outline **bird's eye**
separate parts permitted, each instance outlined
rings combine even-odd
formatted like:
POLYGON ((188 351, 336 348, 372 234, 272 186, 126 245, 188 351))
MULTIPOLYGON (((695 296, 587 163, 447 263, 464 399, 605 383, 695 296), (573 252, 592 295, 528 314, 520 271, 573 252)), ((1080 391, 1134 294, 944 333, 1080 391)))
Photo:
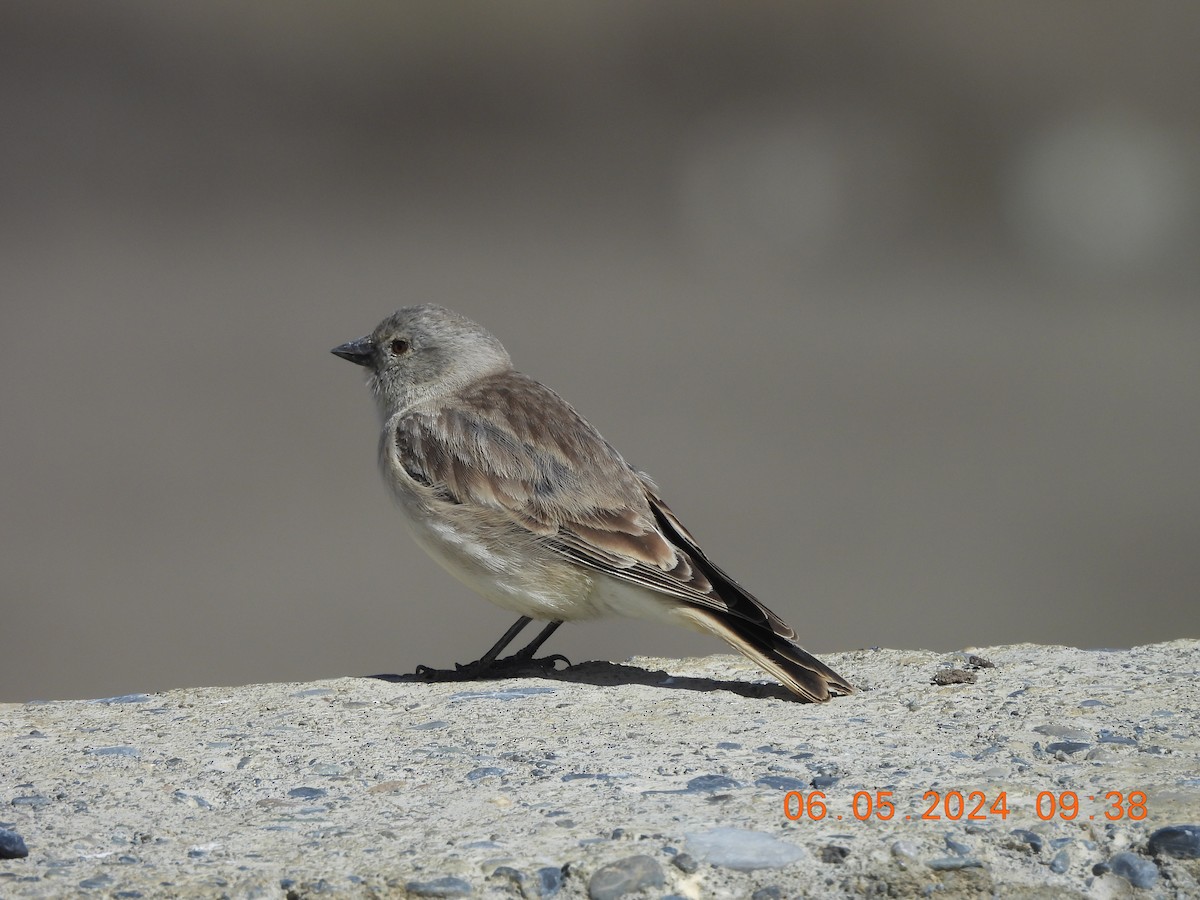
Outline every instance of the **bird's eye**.
POLYGON ((400 338, 391 340, 390 347, 391 352, 395 355, 402 355, 407 353, 411 347, 407 340, 400 338))

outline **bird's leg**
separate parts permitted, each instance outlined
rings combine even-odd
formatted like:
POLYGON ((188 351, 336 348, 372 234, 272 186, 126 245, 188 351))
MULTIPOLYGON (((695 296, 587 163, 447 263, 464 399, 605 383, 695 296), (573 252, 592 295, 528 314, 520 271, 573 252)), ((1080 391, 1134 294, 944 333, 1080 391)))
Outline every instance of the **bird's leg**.
POLYGON ((490 649, 477 661, 467 664, 456 664, 455 670, 438 670, 422 665, 417 666, 416 674, 430 680, 470 680, 494 671, 498 674, 516 675, 522 672, 539 671, 554 667, 558 660, 571 664, 564 656, 557 654, 538 660, 533 659, 534 654, 562 623, 561 620, 550 622, 527 646, 508 657, 497 660, 499 655, 532 619, 522 615, 490 649))
POLYGON ((469 680, 481 674, 489 668, 496 658, 532 619, 526 616, 521 616, 488 651, 477 661, 467 664, 456 664, 455 670, 439 670, 423 665, 417 665, 416 674, 430 680, 469 680))
POLYGON ((534 654, 540 647, 555 631, 562 623, 562 619, 549 622, 528 645, 508 657, 492 660, 486 671, 499 675, 518 676, 524 674, 535 674, 555 669, 558 661, 564 662, 568 668, 571 661, 559 653, 540 658, 534 658, 534 654))
POLYGON ((459 665, 458 668, 464 670, 472 670, 477 674, 481 673, 491 667, 499 655, 512 641, 532 620, 529 616, 521 616, 504 634, 493 646, 490 650, 476 661, 465 665, 459 665))
MULTIPOLYGON (((512 658, 517 659, 530 660, 543 643, 563 624, 563 620, 556 620, 548 623, 545 627, 527 646, 513 654, 512 658)), ((562 658, 559 654, 554 656, 562 658)))

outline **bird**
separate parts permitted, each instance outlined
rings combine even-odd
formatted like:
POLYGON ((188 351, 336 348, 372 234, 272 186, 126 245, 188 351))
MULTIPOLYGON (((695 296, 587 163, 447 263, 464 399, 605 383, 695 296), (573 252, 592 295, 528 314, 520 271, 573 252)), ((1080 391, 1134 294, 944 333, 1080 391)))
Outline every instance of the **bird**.
POLYGON ((455 578, 492 603, 521 617, 479 661, 461 669, 469 676, 486 673, 506 647, 532 619, 548 622, 535 640, 508 660, 527 661, 563 622, 618 616, 680 625, 719 638, 783 684, 798 700, 820 702, 855 691, 848 681, 798 645, 795 630, 715 564, 667 504, 653 479, 635 468, 559 394, 516 369, 501 342, 481 325, 443 306, 425 303, 396 310, 365 336, 332 349, 333 354, 367 369, 367 383, 381 418, 378 465, 418 545, 455 578))

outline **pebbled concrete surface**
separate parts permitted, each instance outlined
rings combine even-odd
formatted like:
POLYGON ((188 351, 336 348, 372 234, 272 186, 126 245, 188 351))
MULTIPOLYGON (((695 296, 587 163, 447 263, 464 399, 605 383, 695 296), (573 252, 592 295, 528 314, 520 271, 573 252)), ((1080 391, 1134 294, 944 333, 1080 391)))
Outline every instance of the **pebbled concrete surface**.
POLYGON ((950 654, 873 649, 827 657, 863 691, 821 706, 795 704, 733 656, 588 664, 548 677, 434 685, 371 678, 185 690, 115 699, 0 705, 0 827, 24 839, 28 857, 0 860, 0 896, 229 897, 405 896, 646 897, 942 896, 1200 896, 1200 834, 1200 779, 1200 640, 1101 652, 1027 644, 950 654), (987 797, 976 821, 947 817, 943 798, 952 790, 987 797), (791 791, 824 802, 824 818, 788 818, 783 803, 791 791), (890 821, 855 819, 852 803, 858 791, 860 814, 888 799, 897 811, 890 821), (1056 804, 1070 790, 1081 798, 1078 816, 1065 822, 1056 804), (1032 808, 1041 791, 1056 798, 1055 814, 1041 820, 1032 808), (1105 793, 1122 793, 1121 819, 1106 822, 1105 793), (924 819, 930 789, 943 796, 940 820, 924 819), (1165 833, 1149 849, 1151 835, 1167 825, 1185 830, 1165 833), (947 668, 966 676, 930 683, 947 668), (1145 792, 1145 806, 1128 806, 1134 791, 1145 792), (991 806, 1006 792, 1007 818, 991 806))

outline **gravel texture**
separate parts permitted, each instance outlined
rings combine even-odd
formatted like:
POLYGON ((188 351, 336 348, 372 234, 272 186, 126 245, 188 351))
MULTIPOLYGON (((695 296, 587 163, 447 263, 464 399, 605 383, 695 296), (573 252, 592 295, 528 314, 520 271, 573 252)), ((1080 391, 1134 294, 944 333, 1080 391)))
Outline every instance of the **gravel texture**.
POLYGON ((113 699, 0 705, 0 849, 0 897, 379 897, 748 897, 843 896, 1200 897, 1200 641, 1183 640, 1128 650, 1094 651, 1027 644, 951 654, 877 649, 829 656, 828 661, 863 690, 821 706, 795 703, 733 656, 586 664, 545 678, 430 684, 374 678, 186 690, 113 699), (973 672, 975 680, 936 685, 939 671, 973 672), (890 801, 896 811, 889 822, 875 816, 890 801))

